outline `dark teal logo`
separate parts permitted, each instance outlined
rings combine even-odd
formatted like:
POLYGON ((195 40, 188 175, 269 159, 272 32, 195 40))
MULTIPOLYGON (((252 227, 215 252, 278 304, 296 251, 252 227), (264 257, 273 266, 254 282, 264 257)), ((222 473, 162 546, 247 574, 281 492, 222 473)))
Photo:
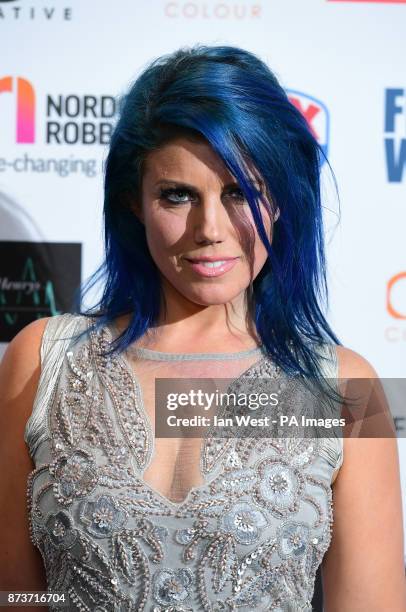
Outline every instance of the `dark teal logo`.
POLYGON ((0 341, 8 342, 26 325, 36 319, 68 312, 72 309, 75 292, 79 288, 81 280, 81 244, 69 243, 0 242, 0 341))

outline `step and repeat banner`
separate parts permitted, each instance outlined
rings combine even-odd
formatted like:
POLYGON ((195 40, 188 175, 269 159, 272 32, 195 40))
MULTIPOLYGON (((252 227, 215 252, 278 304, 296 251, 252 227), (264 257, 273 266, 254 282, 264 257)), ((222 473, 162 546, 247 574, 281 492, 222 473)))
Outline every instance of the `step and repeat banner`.
MULTIPOLYGON (((286 89, 292 102, 301 110, 329 158, 338 184, 339 200, 327 168, 322 169, 330 286, 329 320, 343 344, 367 357, 382 378, 406 379, 406 48, 406 0, 131 0, 87 2, 80 0, 0 0, 0 355, 16 333, 31 320, 69 310, 75 288, 96 269, 102 258, 102 167, 118 108, 118 98, 152 59, 181 47, 198 43, 237 45, 254 52, 267 62, 286 89)), ((396 413, 403 486, 406 492, 406 411, 396 413)))

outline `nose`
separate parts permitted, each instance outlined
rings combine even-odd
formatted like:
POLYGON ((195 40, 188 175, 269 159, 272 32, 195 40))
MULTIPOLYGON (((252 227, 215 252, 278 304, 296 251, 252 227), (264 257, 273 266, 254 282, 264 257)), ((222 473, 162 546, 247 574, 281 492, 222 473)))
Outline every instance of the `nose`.
POLYGON ((228 216, 220 197, 214 196, 204 198, 194 210, 193 226, 194 232, 194 239, 197 244, 202 244, 223 242, 225 238, 228 216))

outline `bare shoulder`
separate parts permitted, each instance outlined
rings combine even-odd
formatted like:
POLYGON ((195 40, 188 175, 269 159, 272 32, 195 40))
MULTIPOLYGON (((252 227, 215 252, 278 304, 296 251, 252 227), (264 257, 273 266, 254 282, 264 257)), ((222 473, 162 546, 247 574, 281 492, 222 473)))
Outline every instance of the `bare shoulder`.
POLYGON ((40 356, 41 343, 45 327, 49 318, 44 318, 33 322, 22 329, 13 339, 8 346, 0 365, 0 431, 3 432, 13 424, 18 427, 18 423, 22 425, 29 417, 38 384, 41 369, 40 356))
POLYGON ((350 402, 346 405, 348 410, 341 416, 350 416, 351 431, 347 428, 344 441, 344 446, 350 446, 352 441, 347 438, 362 438, 364 445, 370 444, 372 447, 375 443, 373 439, 382 438, 396 438, 395 426, 391 414, 384 387, 374 366, 364 357, 354 350, 341 346, 336 346, 338 366, 338 377, 340 390, 345 396, 348 392, 350 399, 359 396, 360 400, 354 410, 350 402), (368 443, 366 439, 371 439, 368 443))
POLYGON ((338 364, 338 378, 377 378, 378 375, 372 364, 364 357, 357 352, 349 348, 337 344, 336 349, 338 364))
POLYGON ((2 360, 2 368, 7 367, 13 362, 17 361, 21 361, 21 365, 29 367, 29 362, 33 362, 39 363, 41 342, 45 327, 51 317, 46 317, 34 321, 23 328, 13 339, 9 344, 2 360))
POLYGON ((345 476, 351 468, 352 473, 359 469, 359 475, 365 473, 369 477, 372 458, 372 456, 384 466, 389 455, 394 462, 397 448, 395 428, 383 386, 377 372, 372 364, 364 357, 355 351, 345 347, 337 346, 338 374, 340 385, 340 390, 350 398, 358 397, 358 401, 353 404, 350 401, 342 415, 349 419, 353 426, 344 430, 344 460, 340 481, 345 480, 345 476))
POLYGON ((32 322, 22 329, 9 344, 0 364, 0 432, 10 427, 11 422, 17 427, 22 427, 31 415, 32 405, 38 385, 41 369, 41 362, 40 353, 42 337, 49 317, 32 322))

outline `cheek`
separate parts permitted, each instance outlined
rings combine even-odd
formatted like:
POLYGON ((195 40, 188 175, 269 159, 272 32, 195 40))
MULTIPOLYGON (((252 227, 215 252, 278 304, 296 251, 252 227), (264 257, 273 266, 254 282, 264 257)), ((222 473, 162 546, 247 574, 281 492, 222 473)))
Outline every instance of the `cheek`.
POLYGON ((259 236, 256 237, 256 242, 254 250, 254 269, 255 273, 259 272, 265 263, 268 257, 268 253, 266 249, 259 236))
MULTIPOLYGON (((244 235, 247 237, 250 233, 250 240, 253 245, 254 264, 254 268, 258 270, 262 267, 268 257, 268 253, 265 246, 262 241, 256 226, 250 209, 247 216, 250 228, 245 230, 244 235)), ((266 235, 270 243, 272 243, 272 227, 270 218, 263 204, 261 204, 262 220, 266 235)))
POLYGON ((152 257, 155 259, 164 255, 167 259, 171 254, 175 255, 179 246, 180 241, 184 235, 186 227, 185 221, 181 216, 174 214, 169 214, 165 211, 156 211, 152 210, 146 214, 144 219, 147 241, 152 257))

